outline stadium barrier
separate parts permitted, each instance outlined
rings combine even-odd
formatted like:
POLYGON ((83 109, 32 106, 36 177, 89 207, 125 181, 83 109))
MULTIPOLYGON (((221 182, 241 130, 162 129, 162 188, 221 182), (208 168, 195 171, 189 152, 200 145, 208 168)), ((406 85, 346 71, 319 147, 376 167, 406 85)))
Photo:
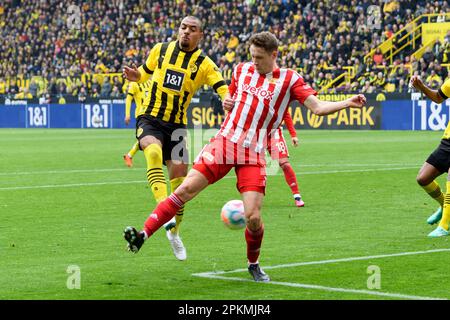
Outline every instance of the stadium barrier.
MULTIPOLYGON (((345 109, 331 115, 320 117, 313 114, 307 109, 295 102, 289 107, 295 127, 299 129, 337 129, 394 130, 444 130, 450 118, 450 99, 441 104, 436 104, 417 93, 410 94, 381 96, 367 95, 368 101, 367 105, 361 109, 345 109)), ((0 128, 88 128, 92 129, 115 128, 135 128, 135 120, 132 118, 128 127, 124 124, 125 110, 125 101, 121 99, 90 99, 83 103, 75 102, 64 104, 40 104, 32 100, 17 100, 1 99, 0 104, 0 128)), ((188 127, 201 126, 206 129, 217 127, 223 122, 223 116, 215 113, 211 104, 211 93, 205 93, 194 97, 188 110, 188 127)), ((339 100, 344 99, 349 95, 341 94, 334 95, 321 95, 320 98, 326 100, 339 100)), ((134 115, 134 103, 130 113, 134 115)))

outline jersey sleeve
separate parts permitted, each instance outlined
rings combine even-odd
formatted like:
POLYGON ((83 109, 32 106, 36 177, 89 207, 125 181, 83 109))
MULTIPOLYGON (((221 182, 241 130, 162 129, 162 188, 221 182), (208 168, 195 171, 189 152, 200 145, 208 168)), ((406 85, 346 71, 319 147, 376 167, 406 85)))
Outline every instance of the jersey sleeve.
POLYGON ((293 124, 293 121, 291 116, 288 110, 286 110, 286 111, 283 118, 285 124, 292 138, 293 137, 297 137, 297 134, 295 128, 293 124))
POLYGON ((444 100, 448 99, 450 96, 450 78, 448 78, 442 85, 440 89, 438 91, 440 95, 444 98, 444 100))
POLYGON ((149 80, 151 75, 152 75, 157 66, 159 53, 160 53, 161 45, 163 44, 159 43, 158 44, 154 46, 151 50, 149 55, 145 63, 138 68, 139 72, 140 72, 141 76, 138 82, 139 83, 143 83, 149 80))
POLYGON ((291 99, 299 101, 302 105, 304 102, 310 95, 317 95, 317 92, 304 82, 303 78, 297 74, 294 74, 298 76, 297 80, 291 88, 291 99))
POLYGON ((134 97, 135 91, 135 90, 137 86, 134 82, 130 82, 127 87, 127 93, 125 105, 125 115, 126 117, 130 117, 131 104, 134 97))
POLYGON ((204 74, 205 83, 213 88, 220 96, 222 100, 226 97, 225 96, 228 92, 228 87, 220 71, 220 70, 212 60, 208 58, 206 58, 205 63, 206 61, 205 76, 204 74))

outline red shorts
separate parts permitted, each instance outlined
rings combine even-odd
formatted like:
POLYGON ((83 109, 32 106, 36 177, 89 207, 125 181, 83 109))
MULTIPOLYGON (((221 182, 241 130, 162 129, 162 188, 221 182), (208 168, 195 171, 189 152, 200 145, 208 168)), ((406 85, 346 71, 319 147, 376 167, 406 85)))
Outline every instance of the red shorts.
POLYGON ((223 143, 220 143, 221 140, 213 140, 211 143, 205 146, 198 156, 192 168, 202 173, 208 180, 209 184, 213 184, 223 178, 234 166, 237 179, 236 187, 240 193, 251 191, 259 192, 265 195, 266 178, 265 163, 246 163, 240 164, 239 162, 229 158, 224 157, 225 152, 223 143))
POLYGON ((289 157, 289 154, 286 142, 282 132, 282 128, 279 128, 269 136, 268 143, 268 151, 270 155, 273 160, 276 160, 289 157))

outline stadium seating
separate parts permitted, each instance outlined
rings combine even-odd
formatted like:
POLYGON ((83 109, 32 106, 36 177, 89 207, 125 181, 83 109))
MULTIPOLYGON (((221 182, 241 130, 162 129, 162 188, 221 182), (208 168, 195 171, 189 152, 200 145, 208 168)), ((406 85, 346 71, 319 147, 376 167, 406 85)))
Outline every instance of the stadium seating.
POLYGON ((405 92, 411 71, 416 69, 424 80, 429 79, 434 86, 447 78, 450 52, 450 30, 443 41, 430 42, 427 48, 415 47, 410 40, 399 38, 417 17, 434 14, 433 23, 450 21, 448 1, 429 1, 420 0, 384 1, 382 7, 370 5, 371 1, 288 0, 235 1, 179 0, 137 1, 98 1, 88 0, 75 9, 63 1, 23 1, 13 0, 0 3, 0 31, 2 42, 0 53, 0 94, 14 98, 41 97, 48 93, 52 96, 79 95, 82 87, 90 96, 122 96, 125 88, 121 76, 122 66, 133 62, 142 64, 154 43, 173 39, 177 34, 178 25, 182 17, 191 14, 198 16, 205 22, 205 36, 201 47, 223 71, 225 79, 229 79, 234 65, 249 58, 245 42, 252 33, 267 30, 273 32, 280 40, 280 65, 296 69, 315 88, 324 92, 359 91, 368 92, 405 92), (397 47, 401 47, 395 55, 391 54, 397 47), (380 73, 382 78, 372 76, 380 73), (225 20, 228 28, 222 27, 225 20))

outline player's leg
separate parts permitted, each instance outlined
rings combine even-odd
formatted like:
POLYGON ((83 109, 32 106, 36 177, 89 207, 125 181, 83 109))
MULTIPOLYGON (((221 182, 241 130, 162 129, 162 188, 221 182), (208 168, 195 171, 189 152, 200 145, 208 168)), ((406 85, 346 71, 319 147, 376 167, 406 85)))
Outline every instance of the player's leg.
POLYGON ((140 139, 140 145, 145 157, 147 166, 147 179, 151 188, 151 189, 157 203, 159 203, 167 197, 167 186, 162 166, 163 166, 162 143, 159 139, 154 136, 148 135, 140 139))
MULTIPOLYGON (((187 131, 183 128, 177 128, 170 131, 170 136, 167 137, 167 142, 163 148, 163 155, 168 171, 171 187, 171 192, 173 192, 183 181, 187 174, 188 169, 189 157, 187 146, 187 131)), ((172 234, 178 234, 178 229, 183 217, 184 211, 184 206, 177 214, 174 221, 167 225, 165 229, 171 229, 172 234)))
POLYGON ((302 201, 301 195, 299 191, 296 174, 295 173, 287 157, 283 158, 279 158, 279 164, 284 174, 286 182, 290 188, 294 198, 295 203, 297 207, 302 207, 305 205, 303 199, 302 201))
POLYGON ((284 137, 280 128, 269 136, 268 146, 268 151, 270 155, 273 160, 278 160, 280 167, 283 171, 286 182, 290 188, 292 192, 295 203, 297 207, 302 207, 305 205, 300 194, 298 187, 297 178, 295 173, 288 159, 289 155, 288 149, 284 137))
POLYGON ((163 166, 163 152, 162 147, 165 142, 165 138, 163 130, 160 123, 155 119, 150 118, 145 115, 142 115, 137 118, 136 127, 136 137, 139 141, 141 150, 143 150, 147 166, 147 179, 157 203, 163 200, 167 197, 167 186, 162 166, 163 166))
POLYGON ((245 236, 247 247, 248 270, 255 281, 260 281, 265 282, 270 281, 269 276, 260 268, 259 261, 260 250, 264 234, 264 226, 261 215, 261 208, 265 190, 265 184, 266 178, 264 166, 252 165, 236 166, 237 184, 238 189, 242 196, 247 224, 245 231, 245 236))
POLYGON ((448 170, 443 169, 442 156, 442 152, 438 149, 434 151, 420 169, 418 174, 416 178, 417 183, 434 199, 439 203, 439 208, 427 219, 427 223, 432 224, 439 222, 441 218, 442 214, 442 210, 444 202, 444 195, 439 185, 435 179, 443 173, 441 172, 446 172, 448 170))
POLYGON ((447 236, 450 234, 449 230, 450 218, 450 171, 449 171, 446 184, 446 191, 442 213, 442 217, 440 220, 438 227, 434 230, 427 236, 431 237, 436 237, 447 236))
MULTIPOLYGON (((171 192, 174 192, 181 184, 184 180, 186 176, 188 167, 186 164, 176 164, 171 160, 166 161, 169 174, 170 184, 171 188, 171 192)), ((180 209, 180 210, 175 217, 175 225, 170 227, 172 233, 179 234, 179 226, 182 222, 184 211, 184 207, 180 209)))
POLYGON ((261 216, 261 206, 264 195, 262 193, 253 191, 242 192, 242 196, 247 224, 245 231, 245 237, 247 248, 248 269, 255 281, 260 281, 265 282, 270 281, 269 276, 263 271, 259 265, 259 260, 258 260, 264 234, 264 225, 261 216))
POLYGON ((137 232, 135 228, 131 227, 127 227, 124 233, 124 237, 128 244, 128 249, 134 253, 138 252, 144 241, 163 225, 176 215, 179 209, 188 201, 195 197, 198 193, 211 184, 219 180, 229 172, 233 166, 224 164, 221 162, 216 163, 215 158, 215 145, 210 144, 205 147, 197 158, 193 167, 188 173, 181 185, 165 200, 159 203, 155 209, 145 222, 143 231, 137 232))
MULTIPOLYGON (((185 260, 187 256, 185 247, 179 235, 179 228, 182 221, 183 216, 184 212, 184 205, 177 212, 175 217, 173 218, 167 223, 164 226, 166 230, 166 235, 169 240, 175 256, 179 260, 185 260)), ((167 160, 166 163, 168 170, 170 181, 171 188, 171 192, 173 192, 181 185, 184 180, 187 173, 187 164, 180 162, 171 160, 167 160)))
POLYGON ((134 156, 137 152, 139 149, 139 141, 137 141, 128 152, 124 155, 123 154, 123 158, 125 162, 125 163, 128 167, 132 167, 132 160, 134 156))
POLYGON ((191 169, 186 178, 176 191, 167 198, 159 203, 147 219, 144 224, 143 230, 139 232, 133 227, 127 227, 124 232, 124 237, 128 244, 128 250, 135 253, 139 251, 145 240, 155 233, 160 227, 171 219, 185 203, 193 198, 209 184, 208 179, 200 172, 194 169, 191 169))

